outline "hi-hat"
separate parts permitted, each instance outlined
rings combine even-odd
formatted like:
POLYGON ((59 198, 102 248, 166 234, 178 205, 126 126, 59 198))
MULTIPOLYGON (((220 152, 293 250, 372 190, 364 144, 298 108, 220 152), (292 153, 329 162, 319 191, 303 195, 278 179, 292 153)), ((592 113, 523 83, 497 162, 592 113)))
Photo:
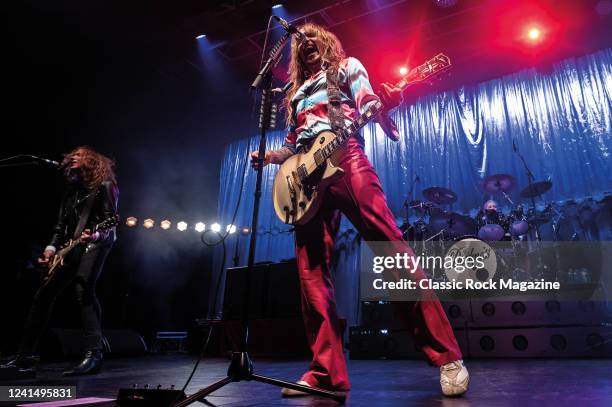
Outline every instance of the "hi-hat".
POLYGON ((551 189, 553 183, 549 181, 541 181, 532 184, 521 191, 520 196, 524 198, 530 198, 538 196, 542 194, 551 189))
POLYGON ((428 200, 437 204, 442 205, 451 204, 457 201, 457 194, 449 189, 441 187, 431 187, 426 189, 422 192, 424 197, 428 200))
POLYGON ((487 192, 491 193, 508 192, 512 190, 516 185, 516 179, 512 175, 506 174, 496 174, 486 177, 482 182, 482 188, 487 192))

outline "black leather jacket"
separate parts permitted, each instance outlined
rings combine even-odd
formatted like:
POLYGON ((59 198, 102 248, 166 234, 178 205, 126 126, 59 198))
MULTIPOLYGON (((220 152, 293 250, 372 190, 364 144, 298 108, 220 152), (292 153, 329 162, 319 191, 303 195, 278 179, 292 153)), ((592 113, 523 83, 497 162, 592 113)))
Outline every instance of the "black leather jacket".
MULTIPOLYGON (((75 185, 69 185, 62 199, 58 218, 51 241, 49 245, 58 248, 69 239, 72 238, 80 218, 83 214, 87 199, 90 193, 96 193, 96 196, 85 229, 93 230, 94 226, 103 221, 118 215, 118 208, 117 210, 119 190, 116 185, 109 181, 104 181, 95 192, 92 192, 82 187, 75 185)), ((98 237, 93 243, 111 242, 115 240, 115 227, 104 231, 99 231, 98 237)))

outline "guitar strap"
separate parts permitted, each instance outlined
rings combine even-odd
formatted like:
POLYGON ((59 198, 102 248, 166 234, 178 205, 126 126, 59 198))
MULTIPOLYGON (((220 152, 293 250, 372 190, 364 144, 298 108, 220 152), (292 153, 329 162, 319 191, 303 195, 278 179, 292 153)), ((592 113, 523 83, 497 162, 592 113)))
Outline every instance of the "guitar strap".
POLYGON ((338 70, 336 66, 332 65, 326 71, 326 81, 328 100, 328 114, 331 126, 333 132, 337 134, 345 127, 344 116, 342 112, 340 90, 338 84, 338 70))
POLYGON ((89 218, 95 199, 97 195, 97 191, 93 192, 93 190, 87 198, 83 211, 80 215, 79 220, 76 227, 73 235, 73 239, 79 238, 81 234, 84 230, 87 222, 89 218))

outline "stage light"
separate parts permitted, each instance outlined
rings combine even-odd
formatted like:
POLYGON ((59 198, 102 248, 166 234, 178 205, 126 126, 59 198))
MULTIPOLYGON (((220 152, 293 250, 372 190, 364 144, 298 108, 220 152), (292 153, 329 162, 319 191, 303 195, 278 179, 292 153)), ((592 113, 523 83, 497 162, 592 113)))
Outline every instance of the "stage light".
POLYGON ((228 234, 233 234, 235 233, 237 228, 236 227, 235 225, 230 224, 226 226, 226 232, 230 233, 228 234))
POLYGON ((242 226, 240 232, 242 235, 246 235, 250 234, 251 230, 249 227, 245 226, 243 228, 242 226))
POLYGON ((170 220, 164 220, 160 222, 160 227, 165 230, 167 230, 171 228, 171 224, 172 224, 170 220))
POLYGON ((201 34, 197 36, 196 37, 197 40, 201 39, 206 38, 206 34, 201 34))
POLYGON ((540 38, 541 34, 541 30, 535 27, 531 27, 528 32, 528 36, 530 40, 534 41, 540 38))
POLYGON ((130 227, 133 227, 137 225, 138 219, 135 217, 128 217, 126 220, 126 225, 130 227))
POLYGON ((283 7, 283 4, 281 3, 279 3, 274 5, 273 4, 272 9, 278 9, 283 7))
POLYGON ((399 70, 400 75, 404 76, 405 75, 409 72, 407 67, 400 67, 399 70))
POLYGON ((187 222, 181 221, 177 223, 177 228, 179 231, 183 231, 187 230, 188 226, 187 222))
POLYGON ((143 221, 143 225, 146 229, 150 229, 150 228, 154 227, 155 221, 153 219, 149 218, 148 218, 143 221))
POLYGON ((199 222, 195 224, 194 229, 198 232, 204 232, 206 228, 205 224, 203 222, 199 222))

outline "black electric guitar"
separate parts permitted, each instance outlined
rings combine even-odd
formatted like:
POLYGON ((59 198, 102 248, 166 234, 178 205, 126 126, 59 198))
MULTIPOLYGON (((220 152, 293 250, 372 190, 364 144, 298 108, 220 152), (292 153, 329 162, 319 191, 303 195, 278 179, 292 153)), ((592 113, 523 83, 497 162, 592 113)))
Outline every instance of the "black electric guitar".
MULTIPOLYGON (((49 261, 44 270, 41 277, 43 283, 45 283, 51 279, 58 269, 64 266, 67 257, 75 248, 84 243, 78 238, 74 239, 69 239, 55 254, 49 261)), ((91 233, 102 231, 105 231, 114 227, 118 224, 119 219, 118 216, 114 216, 103 221, 95 225, 91 233)))

